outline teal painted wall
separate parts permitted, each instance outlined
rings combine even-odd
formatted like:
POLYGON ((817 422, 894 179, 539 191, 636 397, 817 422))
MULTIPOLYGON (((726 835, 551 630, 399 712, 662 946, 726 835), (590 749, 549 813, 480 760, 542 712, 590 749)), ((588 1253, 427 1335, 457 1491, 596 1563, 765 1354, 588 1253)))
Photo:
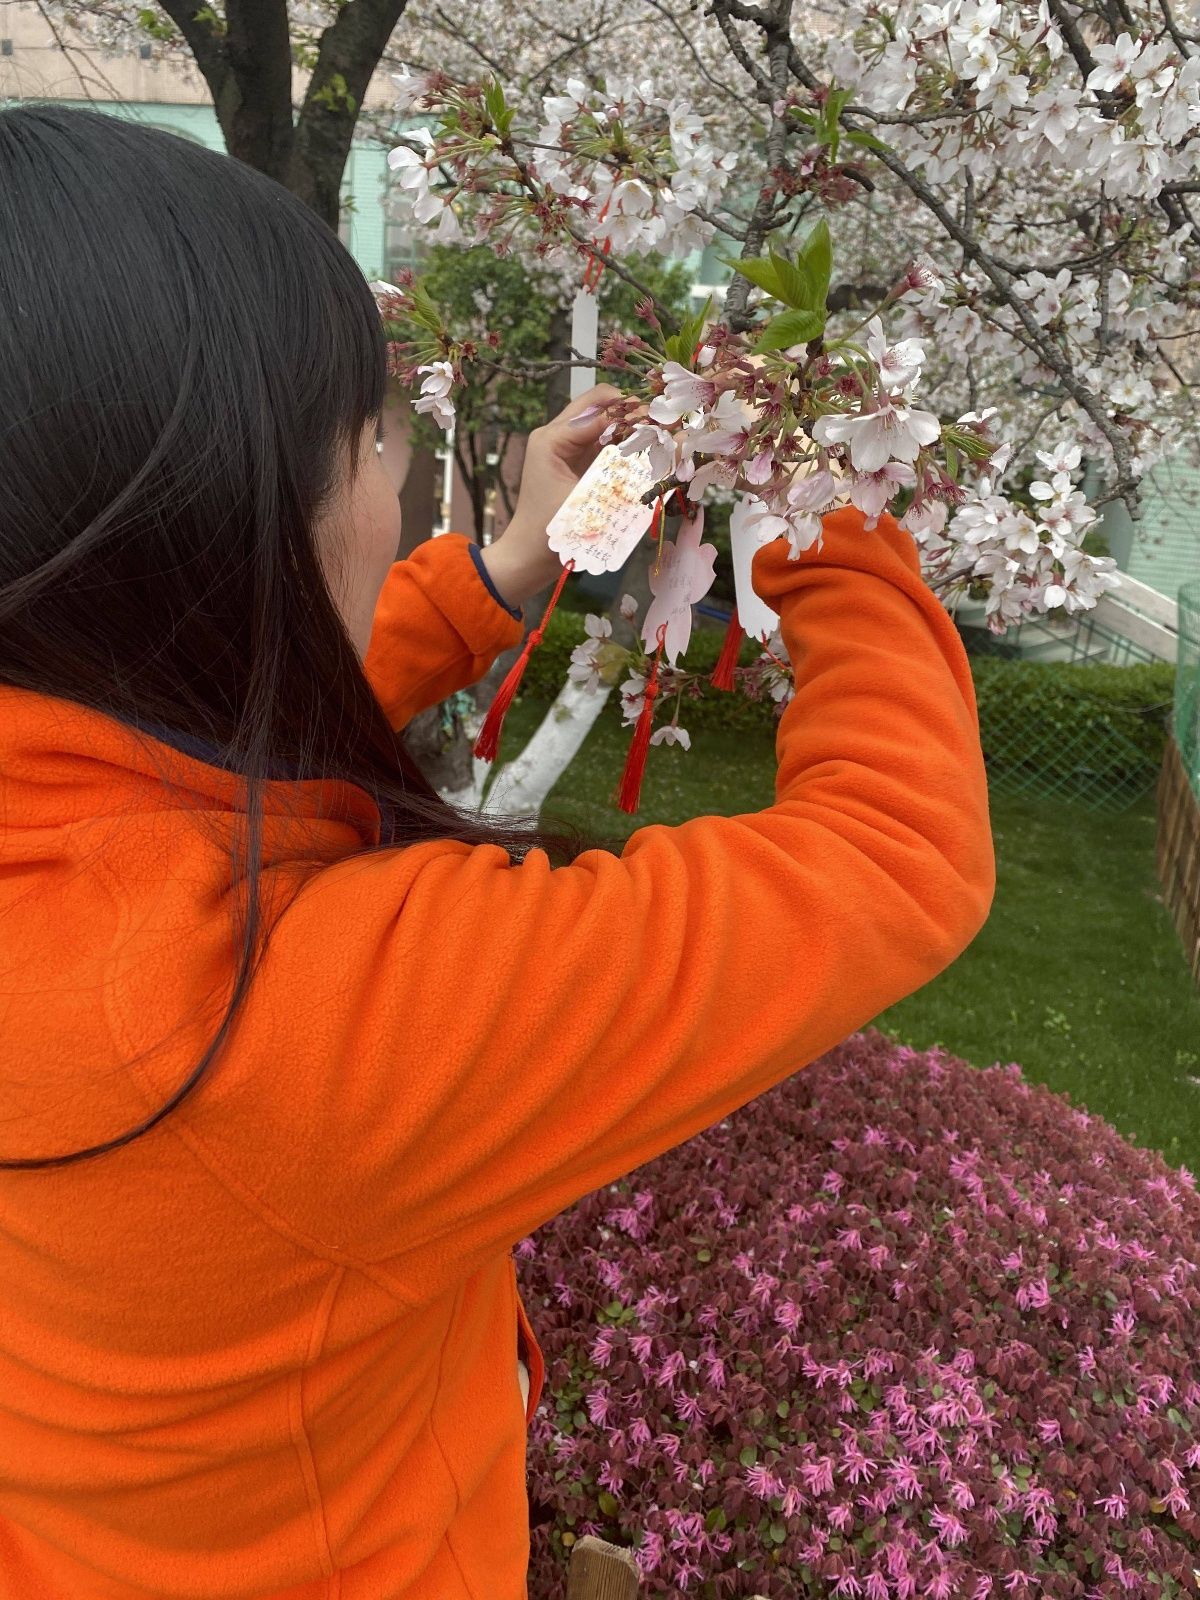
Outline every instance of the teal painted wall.
POLYGON ((386 222, 385 203, 388 176, 387 147, 376 143, 356 142, 351 149, 343 184, 343 196, 352 198, 352 206, 347 215, 349 233, 348 246, 368 279, 386 278, 386 222))
POLYGON ((1165 461, 1149 475, 1144 491, 1142 522, 1134 537, 1126 570, 1136 578, 1175 599, 1182 584, 1200 579, 1200 466, 1192 466, 1177 458, 1165 461))
MULTIPOLYGON (((368 280, 385 276, 385 223, 384 202, 387 174, 387 146, 365 142, 355 142, 348 160, 343 185, 343 197, 352 199, 352 207, 345 213, 342 236, 368 280)), ((81 104, 189 138, 213 150, 224 153, 224 141, 212 106, 147 102, 59 102, 81 104)))

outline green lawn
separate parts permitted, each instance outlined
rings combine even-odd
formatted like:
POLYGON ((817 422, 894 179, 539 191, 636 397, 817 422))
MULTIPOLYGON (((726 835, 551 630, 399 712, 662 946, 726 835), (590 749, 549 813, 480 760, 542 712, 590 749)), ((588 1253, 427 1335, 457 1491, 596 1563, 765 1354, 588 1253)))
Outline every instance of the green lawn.
MULTIPOLYGON (((997 799, 992 809, 998 861, 998 888, 991 919, 974 945, 946 974, 879 1017, 878 1025, 915 1047, 943 1046, 979 1066, 1016 1060, 1026 1072, 1104 1117, 1135 1141, 1160 1149, 1170 1161, 1200 1168, 1200 1002, 1158 892, 1153 863, 1154 818, 1149 798, 1120 816, 1101 816, 1027 799, 997 799)), ((545 810, 606 838, 621 838, 648 822, 677 823, 704 812, 732 814, 769 804, 773 792, 774 760, 771 738, 698 731, 691 754, 667 746, 652 749, 638 817, 628 818, 607 803, 622 768, 630 733, 606 713, 551 797, 545 810)), ((502 755, 513 755, 545 711, 545 703, 526 699, 510 710, 502 755)))

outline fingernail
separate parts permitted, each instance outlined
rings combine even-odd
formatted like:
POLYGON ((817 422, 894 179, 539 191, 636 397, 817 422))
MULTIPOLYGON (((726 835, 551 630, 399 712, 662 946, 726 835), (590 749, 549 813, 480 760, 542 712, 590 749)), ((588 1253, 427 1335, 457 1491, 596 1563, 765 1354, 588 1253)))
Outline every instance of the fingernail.
POLYGON ((569 425, 573 426, 581 424, 594 418, 603 408, 598 404, 592 404, 577 414, 569 420, 569 425))

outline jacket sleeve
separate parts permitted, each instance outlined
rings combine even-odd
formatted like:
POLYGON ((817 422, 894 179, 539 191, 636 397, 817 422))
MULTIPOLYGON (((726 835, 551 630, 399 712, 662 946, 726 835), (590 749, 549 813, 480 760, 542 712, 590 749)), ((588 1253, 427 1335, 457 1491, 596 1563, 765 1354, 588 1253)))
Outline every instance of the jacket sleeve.
POLYGON ((952 621, 921 580, 915 544, 890 517, 868 534, 853 509, 828 517, 824 550, 791 560, 781 539, 756 552, 754 583, 780 614, 797 690, 778 725, 775 800, 758 812, 640 828, 619 855, 595 848, 557 869, 539 849, 514 866, 499 846, 436 842, 352 859, 312 876, 279 921, 247 1005, 287 1072, 260 1124, 271 1129, 267 1198, 306 1238, 387 1274, 400 1292, 419 1299, 496 1256, 572 1202, 709 1126, 813 1059, 952 963, 985 922, 995 883, 987 794, 969 666, 952 621))
POLYGON ((403 728, 415 715, 483 677, 501 651, 521 642, 524 631, 520 611, 506 606, 487 582, 483 567, 473 559, 475 547, 465 534, 451 533, 424 541, 407 557, 394 563, 384 584, 376 610, 372 634, 364 664, 367 675, 393 729, 403 728))

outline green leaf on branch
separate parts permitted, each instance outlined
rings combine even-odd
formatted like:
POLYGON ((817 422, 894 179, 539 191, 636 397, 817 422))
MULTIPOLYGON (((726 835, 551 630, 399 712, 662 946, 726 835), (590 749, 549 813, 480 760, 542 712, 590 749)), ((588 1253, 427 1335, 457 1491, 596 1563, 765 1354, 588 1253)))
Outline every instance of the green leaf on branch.
POLYGON ((836 162, 841 134, 840 119, 841 110, 851 97, 851 90, 831 90, 827 97, 824 107, 823 128, 825 137, 823 141, 829 145, 831 161, 836 162))
POLYGON ((957 482, 959 477, 959 470, 960 460, 959 453, 955 446, 948 441, 944 440, 945 446, 945 462, 947 472, 952 481, 957 482))
POLYGON ((497 80, 493 79, 488 82, 484 94, 484 104, 490 120, 501 136, 506 137, 510 130, 514 116, 514 110, 507 105, 502 87, 497 80))
POLYGON ((440 338, 445 330, 445 322, 441 312, 422 283, 418 281, 413 283, 405 293, 405 305, 404 312, 405 320, 440 338))
POLYGON ((801 242, 795 263, 808 276, 813 288, 814 299, 812 303, 823 309, 827 299, 832 270, 832 243, 827 221, 822 216, 801 242))
POLYGON ((345 76, 339 72, 335 72, 330 75, 329 81, 313 94, 312 99, 330 112, 346 111, 352 113, 357 110, 357 100, 349 91, 345 76))
POLYGON ((615 1517, 619 1510, 619 1501, 608 1491, 601 1491, 598 1496, 598 1505, 601 1512, 608 1517, 615 1517))
POLYGON ((772 249, 767 258, 722 258, 727 265, 788 307, 823 314, 828 288, 829 273, 827 268, 823 277, 819 250, 815 259, 802 254, 812 240, 814 229, 802 248, 802 253, 793 261, 772 249))
POLYGON ((179 37, 174 23, 164 16, 154 7, 148 7, 139 10, 137 14, 138 25, 142 30, 153 38, 165 41, 179 37))
POLYGON ((710 296, 700 311, 683 319, 677 332, 667 337, 664 342, 666 357, 690 369, 693 364, 698 346, 710 313, 712 301, 710 296))
POLYGON ((763 353, 775 350, 786 349, 798 344, 805 344, 821 335, 825 325, 824 315, 810 310, 790 309, 772 318, 765 326, 754 347, 754 353, 763 353))
POLYGON ((983 439, 976 433, 968 429, 961 429, 945 424, 942 429, 942 440, 948 449, 953 449, 971 461, 981 461, 990 457, 995 448, 995 444, 983 439))
POLYGON ((858 129, 843 130, 843 136, 847 141, 858 147, 874 151, 891 152, 891 147, 871 133, 858 129))
POLYGON ((212 6, 206 5, 196 11, 193 16, 193 21, 205 24, 214 36, 223 36, 227 31, 225 21, 216 12, 212 6))
POLYGON ((823 308, 823 300, 816 297, 812 280, 804 267, 771 249, 770 259, 774 266, 781 292, 778 297, 789 307, 820 312, 823 308))
POLYGON ((775 298, 784 301, 784 296, 773 260, 762 258, 722 258, 722 262, 775 298))

